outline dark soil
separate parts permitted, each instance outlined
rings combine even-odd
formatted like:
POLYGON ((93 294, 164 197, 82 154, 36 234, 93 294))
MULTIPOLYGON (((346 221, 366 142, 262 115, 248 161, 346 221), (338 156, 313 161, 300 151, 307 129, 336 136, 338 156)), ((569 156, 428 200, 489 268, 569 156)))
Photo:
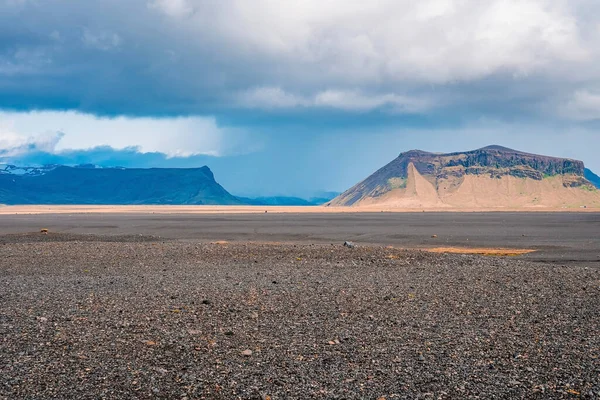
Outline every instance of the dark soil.
POLYGON ((600 268, 538 264, 514 258, 442 255, 380 247, 347 248, 341 245, 232 244, 147 240, 31 234, 0 238, 0 399, 132 398, 207 399, 280 399, 525 398, 600 398, 600 268))

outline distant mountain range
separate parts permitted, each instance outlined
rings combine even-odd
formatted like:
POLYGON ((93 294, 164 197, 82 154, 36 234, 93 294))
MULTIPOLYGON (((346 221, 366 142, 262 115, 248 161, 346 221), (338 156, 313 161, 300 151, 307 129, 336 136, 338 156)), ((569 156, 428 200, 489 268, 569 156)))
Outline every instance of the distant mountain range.
POLYGON ((272 197, 248 198, 234 196, 217 183, 211 170, 206 166, 199 168, 152 168, 148 169, 126 168, 103 168, 92 165, 82 165, 74 167, 58 165, 35 167, 19 167, 11 165, 0 165, 0 204, 113 204, 134 205, 151 204, 184 205, 319 205, 331 200, 337 193, 321 198, 302 199, 295 197, 276 196, 272 197))
POLYGON ((450 208, 589 207, 600 207, 600 178, 577 160, 551 157, 526 153, 498 146, 489 146, 478 150, 444 154, 414 150, 406 152, 364 180, 342 194, 326 192, 309 199, 281 196, 251 198, 232 195, 216 181, 212 171, 206 166, 199 168, 104 168, 91 165, 70 166, 56 165, 37 167, 21 167, 10 165, 0 165, 0 204, 113 204, 134 205, 153 204, 176 205, 246 205, 269 206, 311 206, 325 204, 329 206, 376 206, 412 208, 450 208))
POLYGON ((531 154, 494 145, 477 150, 444 154, 413 150, 401 154, 395 159, 327 204, 331 206, 379 207, 427 209, 462 209, 554 208, 600 207, 600 178, 585 168, 582 161, 531 154))
POLYGON ((224 204, 228 205, 243 204, 240 200, 231 194, 215 181, 213 174, 208 167, 185 169, 166 169, 154 168, 148 169, 96 168, 92 166, 69 167, 65 166, 50 166, 39 168, 6 166, 0 175, 0 203, 9 204, 224 204))

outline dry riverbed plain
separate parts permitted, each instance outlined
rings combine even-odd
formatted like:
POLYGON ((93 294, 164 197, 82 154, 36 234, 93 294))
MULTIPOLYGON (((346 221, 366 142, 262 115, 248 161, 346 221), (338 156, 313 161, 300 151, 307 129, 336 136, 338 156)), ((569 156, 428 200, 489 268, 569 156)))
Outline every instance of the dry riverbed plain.
POLYGON ((600 213, 289 213, 221 214, 81 213, 7 214, 0 216, 0 399, 82 398, 256 399, 571 398, 600 399, 600 213), (343 247, 344 240, 353 240, 354 248, 343 247))

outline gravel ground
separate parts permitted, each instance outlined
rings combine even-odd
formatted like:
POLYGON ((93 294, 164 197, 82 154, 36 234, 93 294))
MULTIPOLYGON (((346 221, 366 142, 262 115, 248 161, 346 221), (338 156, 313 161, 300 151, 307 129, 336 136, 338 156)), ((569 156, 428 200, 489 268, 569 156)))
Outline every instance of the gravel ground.
POLYGON ((433 254, 380 247, 274 244, 215 244, 134 236, 108 237, 49 234, 0 236, 0 399, 102 398, 251 399, 540 398, 600 398, 600 269, 595 267, 546 265, 510 258, 433 254))

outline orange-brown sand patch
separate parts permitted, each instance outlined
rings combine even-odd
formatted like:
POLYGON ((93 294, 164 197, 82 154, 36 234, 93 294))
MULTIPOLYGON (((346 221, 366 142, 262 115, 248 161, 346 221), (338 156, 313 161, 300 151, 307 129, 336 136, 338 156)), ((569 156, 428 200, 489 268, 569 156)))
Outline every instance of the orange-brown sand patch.
POLYGON ((518 249, 496 248, 471 248, 449 247, 438 247, 436 248, 429 248, 424 250, 426 251, 436 253, 470 254, 484 255, 489 256, 516 256, 531 253, 536 251, 532 249, 518 249))

